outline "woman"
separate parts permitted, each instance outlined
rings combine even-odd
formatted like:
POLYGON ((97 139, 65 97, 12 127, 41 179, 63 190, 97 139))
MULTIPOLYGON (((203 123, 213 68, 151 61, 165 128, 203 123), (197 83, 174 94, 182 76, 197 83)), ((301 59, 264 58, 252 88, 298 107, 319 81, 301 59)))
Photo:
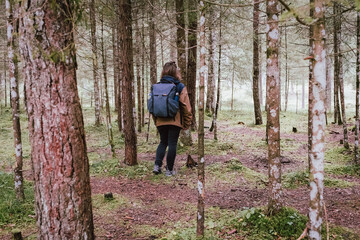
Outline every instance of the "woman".
POLYGON ((187 90, 183 83, 180 82, 181 78, 180 72, 175 62, 167 62, 164 66, 161 74, 161 78, 160 82, 163 83, 170 82, 175 84, 177 88, 177 93, 179 93, 179 110, 174 118, 166 118, 154 117, 155 124, 159 132, 160 136, 160 143, 157 149, 156 153, 156 157, 155 164, 153 172, 155 174, 160 174, 163 161, 165 155, 166 149, 168 146, 168 151, 166 159, 167 164, 165 174, 166 176, 170 176, 175 175, 174 166, 176 155, 177 144, 179 136, 180 130, 183 129, 185 130, 189 128, 192 119, 191 108, 187 90))

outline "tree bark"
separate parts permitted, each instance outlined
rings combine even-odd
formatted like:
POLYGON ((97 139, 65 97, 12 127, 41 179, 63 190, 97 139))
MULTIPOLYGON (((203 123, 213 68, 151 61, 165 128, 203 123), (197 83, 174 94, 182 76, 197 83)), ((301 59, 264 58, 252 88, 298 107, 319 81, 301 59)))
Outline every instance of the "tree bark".
POLYGON ((150 80, 151 84, 155 84, 158 80, 157 79, 157 60, 156 41, 155 23, 154 14, 155 8, 154 6, 155 2, 154 0, 150 0, 151 8, 149 12, 149 18, 150 16, 149 23, 149 27, 150 47, 150 80))
POLYGON ((114 158, 116 157, 115 148, 114 144, 112 127, 111 118, 110 103, 108 89, 107 68, 107 62, 104 45, 104 21, 103 16, 104 18, 104 12, 102 12, 101 19, 101 44, 102 62, 103 70, 105 98, 106 115, 107 123, 107 128, 109 144, 111 149, 113 159, 114 158))
POLYGON ((177 58, 178 66, 180 69, 181 74, 182 78, 182 82, 187 86, 186 64, 186 45, 185 24, 185 19, 184 4, 184 0, 176 0, 176 13, 177 33, 177 41, 176 39, 177 47, 177 58))
MULTIPOLYGON (((117 38, 117 30, 116 32, 117 27, 116 26, 117 23, 116 18, 117 20, 116 16, 114 21, 113 20, 112 33, 112 38, 113 58, 113 64, 114 84, 114 88, 115 108, 115 112, 119 111, 118 110, 119 100, 118 94, 119 86, 118 88, 119 82, 119 68, 118 64, 119 62, 117 38)), ((114 9, 118 9, 116 8, 117 4, 117 1, 114 1, 114 9)), ((116 15, 116 11, 115 14, 116 15)))
MULTIPOLYGON (((343 127, 344 141, 344 147, 349 150, 348 135, 347 127, 346 112, 345 106, 344 91, 343 69, 341 46, 341 6, 338 2, 334 2, 334 11, 336 15, 337 21, 338 22, 335 23, 336 29, 334 33, 334 37, 336 34, 336 43, 334 40, 334 47, 336 44, 338 62, 337 71, 336 70, 337 75, 335 77, 337 80, 340 95, 341 111, 342 123, 343 127)), ((334 39, 335 41, 335 36, 334 39)))
MULTIPOLYGON (((136 76, 137 90, 137 121, 138 119, 137 130, 140 134, 141 133, 142 127, 142 99, 141 92, 142 88, 141 79, 141 70, 140 66, 141 60, 140 52, 142 43, 141 42, 141 34, 137 18, 135 21, 136 32, 135 33, 136 43, 137 47, 135 51, 136 57, 136 72, 137 78, 136 76)), ((138 17, 139 10, 135 12, 138 14, 134 17, 138 17)))
MULTIPOLYGON (((308 93, 309 91, 308 100, 308 165, 309 171, 311 168, 311 158, 312 140, 313 132, 312 128, 313 110, 313 95, 311 94, 313 91, 313 86, 314 82, 313 77, 313 63, 311 60, 309 63, 309 78, 308 93)), ((313 50, 314 39, 313 37, 314 33, 313 32, 313 26, 315 25, 310 25, 309 30, 309 56, 313 56, 314 55, 313 50)), ((310 7, 310 17, 314 18, 314 8, 310 7)), ((310 0, 310 6, 314 6, 314 0, 310 0)))
POLYGON ((222 16, 221 11, 222 13, 221 5, 220 7, 219 26, 219 36, 218 40, 219 44, 219 53, 218 72, 218 82, 217 93, 216 104, 213 119, 214 135, 214 140, 218 140, 217 133, 217 118, 219 107, 220 98, 221 80, 221 60, 222 46, 221 42, 222 34, 222 16))
POLYGON ((280 35, 279 37, 278 14, 279 14, 277 9, 278 5, 278 0, 272 1, 267 0, 266 12, 268 17, 267 22, 268 27, 266 32, 267 42, 267 93, 267 119, 268 141, 269 184, 269 193, 268 214, 273 215, 280 211, 282 207, 281 167, 280 154, 280 123, 279 119, 280 107, 280 78, 278 54, 280 35))
POLYGON ((131 0, 120 0, 119 3, 119 17, 120 19, 119 24, 120 52, 122 75, 122 88, 123 92, 122 97, 122 101, 124 105, 123 110, 124 124, 125 146, 125 163, 132 166, 137 164, 137 149, 136 145, 137 141, 137 138, 135 130, 135 124, 133 114, 133 110, 132 97, 133 93, 132 88, 132 84, 134 79, 133 64, 133 56, 132 35, 131 0))
POLYGON ((311 127, 313 136, 311 145, 310 152, 311 165, 309 178, 310 182, 310 199, 309 218, 310 224, 309 235, 309 239, 314 240, 321 240, 321 227, 322 219, 321 215, 323 207, 323 193, 324 187, 323 183, 324 175, 324 154, 325 148, 324 144, 325 138, 325 97, 326 75, 326 63, 325 34, 325 24, 324 19, 325 5, 323 0, 314 0, 313 11, 314 19, 316 20, 313 26, 313 47, 312 71, 313 81, 309 83, 313 85, 311 94, 312 96, 312 116, 311 127))
POLYGON ((22 201, 25 199, 23 178, 22 169, 23 165, 22 146, 21 134, 20 119, 19 89, 18 55, 18 51, 17 42, 19 17, 18 10, 18 6, 15 5, 13 0, 6 0, 7 29, 7 40, 9 79, 10 77, 11 91, 11 96, 12 118, 13 124, 14 140, 15 154, 16 162, 14 170, 15 184, 15 194, 17 200, 22 201))
POLYGON ((356 61, 356 102, 356 117, 355 140, 355 145, 354 149, 355 157, 355 162, 356 164, 360 164, 359 159, 359 121, 359 108, 360 102, 359 104, 360 90, 360 55, 359 51, 360 47, 360 12, 357 12, 357 42, 356 61))
POLYGON ((99 83, 98 66, 97 47, 96 26, 96 21, 95 4, 95 0, 90 0, 89 4, 90 16, 91 37, 92 53, 93 68, 94 88, 95 110, 95 126, 100 126, 101 122, 100 121, 100 98, 99 83))
POLYGON ((204 227, 205 211, 204 213, 205 205, 204 201, 205 199, 205 170, 204 147, 204 88, 204 83, 206 67, 205 56, 206 56, 205 37, 205 12, 206 8, 204 5, 204 1, 200 0, 200 24, 199 29, 200 41, 199 45, 200 49, 199 76, 199 103, 198 107, 199 117, 198 140, 198 194, 197 217, 197 237, 204 237, 204 227))
POLYGON ((341 30, 341 17, 337 10, 338 8, 338 3, 334 2, 333 10, 334 16, 334 122, 339 124, 340 126, 342 123, 340 105, 339 100, 340 102, 339 95, 339 88, 340 80, 339 82, 340 72, 339 54, 340 48, 340 40, 338 35, 341 30))
POLYGON ((73 24, 69 24, 69 16, 76 16, 74 9, 78 8, 75 1, 53 1, 40 0, 36 1, 25 1, 22 6, 21 39, 20 46, 24 61, 24 69, 26 80, 26 87, 28 124, 31 146, 31 155, 34 183, 36 219, 39 230, 38 239, 94 239, 94 230, 92 216, 92 210, 89 168, 86 146, 83 117, 77 89, 76 76, 76 55, 73 24))
POLYGON ((214 11, 213 6, 209 6, 209 19, 208 23, 209 29, 209 38, 208 42, 209 47, 208 64, 209 65, 208 70, 207 86, 206 103, 205 112, 213 114, 214 113, 214 109, 215 83, 215 59, 216 41, 214 25, 214 11))
POLYGON ((253 15, 253 97, 254 105, 255 121, 255 125, 261 125, 262 123, 262 118, 260 102, 259 95, 259 68, 260 64, 259 59, 259 20, 260 10, 259 8, 260 4, 258 0, 254 0, 253 15))
POLYGON ((196 111, 195 107, 196 95, 196 80, 197 58, 197 23, 198 19, 197 14, 197 0, 189 0, 189 11, 188 15, 189 21, 188 46, 188 56, 187 79, 187 88, 190 102, 192 111, 192 129, 195 130, 196 128, 196 111))

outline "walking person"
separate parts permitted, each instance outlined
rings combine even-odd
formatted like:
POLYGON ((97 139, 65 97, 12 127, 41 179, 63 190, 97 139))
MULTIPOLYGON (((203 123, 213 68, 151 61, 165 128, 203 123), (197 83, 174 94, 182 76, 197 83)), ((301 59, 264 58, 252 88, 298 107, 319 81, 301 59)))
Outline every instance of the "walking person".
MULTIPOLYGON (((155 117, 153 113, 154 121, 160 135, 160 143, 156 151, 156 158, 153 173, 159 175, 162 171, 163 160, 166 152, 166 148, 168 148, 166 159, 166 166, 165 175, 170 176, 175 175, 174 164, 176 156, 177 144, 181 128, 185 130, 190 127, 192 118, 191 107, 187 90, 184 84, 180 82, 182 78, 180 72, 175 62, 167 62, 163 67, 159 84, 175 84, 176 88, 176 93, 175 100, 178 101, 179 108, 174 117, 155 117)), ((166 105, 161 108, 168 108, 166 105)))

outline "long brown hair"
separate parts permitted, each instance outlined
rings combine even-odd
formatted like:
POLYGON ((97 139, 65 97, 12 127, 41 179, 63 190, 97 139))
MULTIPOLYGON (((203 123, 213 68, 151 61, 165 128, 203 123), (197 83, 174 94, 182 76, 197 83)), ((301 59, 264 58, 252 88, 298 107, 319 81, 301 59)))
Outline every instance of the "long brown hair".
POLYGON ((163 67, 163 69, 161 75, 161 79, 164 76, 171 76, 178 79, 179 80, 181 80, 181 76, 180 71, 177 67, 176 63, 173 61, 169 62, 167 62, 163 67))

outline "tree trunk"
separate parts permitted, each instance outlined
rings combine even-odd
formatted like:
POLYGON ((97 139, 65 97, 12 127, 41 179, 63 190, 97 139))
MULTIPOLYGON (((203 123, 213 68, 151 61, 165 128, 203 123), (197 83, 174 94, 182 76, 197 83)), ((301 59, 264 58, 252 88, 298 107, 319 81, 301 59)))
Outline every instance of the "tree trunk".
POLYGON ((76 16, 74 9, 79 8, 74 1, 51 1, 40 0, 36 1, 24 1, 22 7, 21 39, 20 46, 23 55, 26 81, 26 89, 29 133, 31 146, 31 155, 34 183, 36 219, 39 230, 38 239, 94 239, 94 229, 93 225, 90 180, 83 117, 77 89, 76 72, 76 55, 74 39, 74 25, 68 22, 69 16, 76 16))
POLYGON ((285 105, 284 110, 286 113, 288 105, 288 103, 289 87, 289 83, 288 66, 288 56, 287 39, 287 29, 285 24, 284 28, 285 52, 285 105))
MULTIPOLYGON (((309 91, 308 100, 308 165, 309 171, 311 168, 311 154, 310 149, 312 149, 312 137, 313 132, 312 128, 313 110, 313 94, 312 96, 314 82, 313 77, 313 62, 309 61, 309 78, 308 93, 309 91)), ((314 41, 313 34, 314 36, 313 30, 313 26, 315 25, 310 25, 309 28, 309 56, 313 56, 314 55, 313 48, 314 41)), ((314 8, 310 7, 310 17, 314 18, 314 8)), ((314 6, 314 0, 310 0, 310 6, 314 6)))
POLYGON ((356 61, 356 110, 356 117, 355 140, 355 145, 354 149, 355 157, 355 162, 356 164, 360 164, 359 159, 359 113, 359 108, 360 102, 359 104, 360 90, 360 55, 359 51, 360 47, 360 12, 357 12, 357 42, 356 61))
POLYGON ((149 23, 149 27, 150 47, 150 80, 151 84, 155 84, 157 81, 157 60, 156 41, 155 23, 154 14, 155 8, 154 6, 155 2, 154 0, 150 0, 151 8, 149 12, 149 18, 150 16, 149 23))
POLYGON ((332 86, 331 88, 332 70, 332 65, 331 58, 328 53, 330 53, 330 51, 329 44, 326 44, 326 49, 327 53, 326 62, 327 69, 326 73, 326 111, 327 113, 331 112, 331 94, 332 86))
POLYGON ((122 60, 120 57, 120 53, 122 53, 120 49, 120 47, 121 43, 119 34, 121 29, 120 28, 120 20, 121 22, 120 15, 118 9, 120 8, 119 3, 117 0, 115 6, 117 10, 114 12, 116 13, 117 27, 116 35, 117 37, 116 41, 117 43, 117 61, 116 65, 118 69, 118 77, 117 89, 118 107, 117 116, 118 128, 119 132, 123 132, 123 116, 122 91, 122 82, 123 74, 121 66, 122 66, 122 60))
POLYGON ((23 165, 22 146, 21 134, 20 119, 19 88, 18 55, 18 48, 17 43, 19 16, 18 6, 16 6, 12 0, 6 0, 7 29, 7 43, 9 70, 9 75, 11 87, 11 96, 12 118, 13 124, 14 140, 15 154, 16 162, 14 170, 15 184, 15 192, 17 200, 22 201, 25 199, 24 190, 22 169, 23 165))
POLYGON ((312 70, 313 81, 311 82, 313 91, 309 93, 312 97, 312 119, 311 123, 312 135, 317 137, 312 138, 311 148, 309 149, 311 162, 309 179, 310 181, 310 199, 309 218, 310 224, 309 235, 309 239, 314 240, 321 240, 321 230, 323 202, 323 191, 324 187, 323 183, 324 175, 324 154, 325 148, 324 144, 325 138, 325 100, 326 72, 325 30, 324 21, 325 4, 324 4, 323 0, 314 0, 313 13, 315 21, 316 20, 313 26, 313 46, 312 44, 314 58, 312 60, 313 65, 312 70))
POLYGON ((255 121, 255 125, 261 125, 262 123, 262 117, 260 104, 259 93, 259 68, 260 64, 259 59, 259 20, 260 10, 259 8, 260 4, 258 0, 254 0, 253 15, 253 97, 254 105, 255 121))
POLYGON ((184 4, 184 0, 176 0, 176 13, 177 33, 177 41, 176 39, 177 47, 177 58, 178 66, 180 69, 181 74, 182 78, 182 82, 187 86, 186 64, 186 45, 185 24, 185 19, 184 4))
POLYGON ((141 88, 142 104, 142 127, 146 126, 145 125, 145 82, 145 67, 146 63, 145 56, 147 56, 146 52, 145 41, 145 28, 144 24, 145 20, 145 9, 143 9, 142 12, 142 18, 141 41, 141 51, 142 49, 141 60, 141 81, 142 90, 141 88))
POLYGON ((340 108, 339 89, 340 88, 339 84, 340 80, 339 81, 340 73, 339 53, 340 49, 340 40, 338 35, 341 30, 341 17, 339 12, 338 11, 338 3, 334 2, 333 10, 334 16, 334 122, 339 124, 340 126, 342 123, 340 108))
MULTIPOLYGON (((138 21, 136 18, 135 22, 136 32, 135 31, 136 44, 137 46, 135 51, 136 55, 136 68, 137 78, 136 76, 137 82, 137 121, 138 119, 137 130, 140 134, 141 133, 142 127, 142 99, 141 92, 142 88, 141 79, 141 71, 140 67, 141 59, 140 52, 142 43, 141 42, 141 35, 139 27, 138 21)), ((139 11, 136 11, 137 15, 135 17, 139 16, 139 11)))
POLYGON ((95 4, 95 0, 90 0, 89 4, 90 12, 90 18, 91 36, 92 54, 93 68, 94 88, 95 109, 95 126, 100 126, 100 100, 99 83, 98 66, 97 47, 96 26, 96 21, 95 4))
MULTIPOLYGON (((118 89, 119 81, 119 69, 118 62, 119 64, 118 48, 116 30, 116 18, 117 20, 116 16, 114 22, 113 20, 112 33, 112 38, 113 58, 114 86, 115 108, 115 112, 119 111, 118 110, 119 100, 118 93, 119 87, 118 89)), ((117 4, 115 0, 114 3, 114 8, 116 9, 117 4)))
POLYGON ((235 68, 235 64, 233 64, 232 74, 231 87, 231 111, 235 110, 234 109, 234 106, 233 108, 234 104, 234 78, 235 68))
POLYGON ((134 77, 133 66, 133 56, 132 35, 131 0, 120 0, 119 3, 119 19, 120 17, 119 26, 119 36, 121 45, 120 46, 120 52, 122 75, 122 88, 123 92, 122 96, 123 108, 124 125, 125 145, 125 163, 132 166, 137 164, 137 148, 136 146, 137 138, 135 130, 135 125, 133 115, 132 92, 132 85, 134 77))
POLYGON ((205 202, 204 204, 205 196, 205 170, 204 147, 204 84, 206 65, 205 58, 206 54, 205 39, 205 14, 206 8, 204 5, 204 1, 200 0, 200 24, 199 29, 200 41, 199 45, 200 49, 199 76, 199 103, 198 107, 199 117, 198 140, 198 194, 197 217, 197 237, 202 237, 204 236, 205 202))
POLYGON ((103 71, 105 94, 105 99, 106 115, 107 121, 108 137, 110 148, 111 146, 112 157, 115 158, 116 156, 112 129, 111 116, 110 105, 108 89, 107 68, 107 61, 104 46, 104 21, 103 17, 104 13, 102 10, 101 21, 101 45, 102 61, 103 71))
MULTIPOLYGON (((7 78, 6 71, 4 71, 4 95, 5 105, 5 109, 7 106, 7 78)), ((6 60, 7 59, 6 52, 5 50, 4 53, 4 69, 6 69, 7 64, 8 64, 6 60)))
POLYGON ((189 0, 189 11, 188 15, 189 21, 188 46, 188 56, 187 79, 187 88, 190 102, 192 111, 192 129, 195 130, 196 128, 196 111, 195 107, 196 95, 196 80, 197 58, 197 20, 198 22, 197 13, 197 0, 189 0))
POLYGON ((215 85, 215 59, 216 41, 214 25, 214 13, 213 6, 209 6, 209 19, 208 23, 209 29, 209 34, 210 34, 208 42, 209 55, 208 62, 209 66, 208 69, 207 88, 206 103, 205 112, 213 114, 214 112, 214 107, 215 85))
POLYGON ((344 139, 344 147, 349 150, 348 135, 347 128, 346 113, 344 95, 344 87, 343 72, 343 68, 341 46, 341 13, 342 9, 340 4, 336 2, 334 2, 334 12, 336 20, 335 24, 334 41, 334 45, 337 51, 335 54, 337 55, 337 66, 335 66, 337 69, 335 77, 337 81, 340 95, 341 111, 342 123, 343 127, 344 139), (336 42, 335 39, 335 35, 336 37, 336 42))
POLYGON ((269 27, 266 32, 267 42, 267 106, 267 120, 268 142, 269 182, 269 193, 268 214, 273 215, 280 211, 282 207, 281 169, 280 152, 280 123, 279 119, 280 107, 280 78, 278 53, 280 36, 279 37, 278 14, 279 14, 277 9, 278 5, 278 0, 270 1, 268 0, 266 10, 268 18, 267 23, 269 27))
POLYGON ((217 133, 217 118, 219 107, 220 96, 221 82, 221 53, 222 47, 221 43, 222 33, 222 16, 221 11, 222 13, 221 5, 220 7, 219 26, 219 40, 218 38, 219 46, 219 53, 218 72, 218 82, 217 93, 216 104, 213 119, 214 134, 214 140, 218 140, 217 133))

